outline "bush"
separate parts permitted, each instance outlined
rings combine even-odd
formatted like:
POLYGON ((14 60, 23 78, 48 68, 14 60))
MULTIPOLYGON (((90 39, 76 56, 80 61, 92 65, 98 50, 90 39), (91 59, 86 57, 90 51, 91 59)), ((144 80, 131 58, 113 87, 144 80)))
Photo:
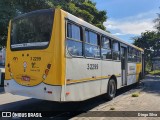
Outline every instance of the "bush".
POLYGON ((134 93, 133 92, 132 97, 138 97, 139 95, 139 93, 134 93))
POLYGON ((156 70, 149 72, 149 74, 154 75, 160 75, 160 70, 156 70))

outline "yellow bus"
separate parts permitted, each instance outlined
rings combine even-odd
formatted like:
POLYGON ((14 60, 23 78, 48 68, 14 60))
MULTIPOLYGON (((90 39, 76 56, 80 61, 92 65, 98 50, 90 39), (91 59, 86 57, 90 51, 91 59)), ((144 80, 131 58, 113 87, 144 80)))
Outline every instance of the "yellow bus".
POLYGON ((46 9, 31 12, 17 17, 10 21, 9 25, 6 55, 5 78, 5 91, 13 94, 32 97, 45 100, 56 101, 79 101, 88 99, 105 93, 109 100, 115 98, 116 90, 122 87, 138 82, 140 78, 144 75, 144 69, 143 50, 116 37, 90 24, 79 18, 74 16, 67 12, 60 9, 46 9))

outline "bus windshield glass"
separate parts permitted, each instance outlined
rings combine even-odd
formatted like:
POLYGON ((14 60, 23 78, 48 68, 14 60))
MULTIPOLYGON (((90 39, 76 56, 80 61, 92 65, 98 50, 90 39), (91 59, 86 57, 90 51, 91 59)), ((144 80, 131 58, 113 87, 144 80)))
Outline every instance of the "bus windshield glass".
POLYGON ((28 49, 45 48, 48 46, 51 36, 52 31, 53 17, 54 15, 53 10, 40 10, 42 11, 33 12, 26 14, 23 15, 14 19, 12 23, 11 30, 11 49, 21 49, 19 50, 28 49))

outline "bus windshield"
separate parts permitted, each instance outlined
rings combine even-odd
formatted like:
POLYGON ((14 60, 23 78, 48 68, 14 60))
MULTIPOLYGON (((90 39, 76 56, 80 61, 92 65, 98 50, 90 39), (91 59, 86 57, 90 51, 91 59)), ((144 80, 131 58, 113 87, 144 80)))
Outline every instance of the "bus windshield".
POLYGON ((26 49, 45 48, 48 46, 51 36, 53 20, 53 16, 54 16, 53 10, 40 10, 42 11, 33 12, 26 14, 23 15, 14 19, 12 23, 11 30, 11 49, 19 49, 21 50, 26 49))

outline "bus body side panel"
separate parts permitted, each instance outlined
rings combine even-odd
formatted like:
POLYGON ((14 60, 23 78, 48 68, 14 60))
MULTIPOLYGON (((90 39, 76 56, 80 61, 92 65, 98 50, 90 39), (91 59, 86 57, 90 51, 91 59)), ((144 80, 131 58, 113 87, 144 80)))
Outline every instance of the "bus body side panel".
MULTIPOLYGON (((54 71, 50 74, 49 79, 47 79, 43 82, 51 86, 49 88, 51 92, 53 87, 54 88, 56 88, 53 90, 53 94, 58 95, 57 98, 61 98, 57 100, 60 101, 65 101, 65 74, 66 66, 65 49, 65 19, 67 15, 64 11, 60 9, 56 9, 55 11, 55 15, 54 24, 55 22, 52 33, 53 48, 54 56, 52 60, 53 64, 54 71)), ((49 98, 49 94, 45 94, 45 98, 47 99, 49 98)), ((52 99, 52 101, 57 101, 56 99, 52 99)))
POLYGON ((6 58, 5 71, 5 80, 10 80, 11 79, 10 74, 8 71, 8 67, 7 64, 8 64, 10 59, 11 59, 9 54, 10 46, 9 48, 10 44, 10 40, 11 26, 11 21, 9 22, 8 31, 7 41, 6 54, 6 58))
POLYGON ((122 84, 121 77, 121 62, 119 61, 102 60, 102 76, 104 76, 108 78, 107 80, 106 78, 105 82, 103 79, 102 84, 101 93, 106 93, 107 92, 108 82, 110 78, 112 75, 116 76, 117 82, 117 89, 121 87, 121 82, 122 84))
POLYGON ((99 60, 88 59, 80 58, 67 58, 66 62, 66 81, 66 93, 71 93, 67 95, 66 95, 65 99, 67 100, 65 101, 78 101, 88 99, 92 97, 94 97, 100 95, 100 93, 101 81, 97 79, 101 79, 101 61, 99 60), (88 64, 98 64, 98 69, 93 69, 88 68, 88 64))
POLYGON ((137 63, 136 66, 136 80, 138 83, 140 72, 142 72, 142 63, 137 63))
POLYGON ((52 46, 52 50, 54 53, 54 55, 52 61, 54 70, 49 78, 44 81, 44 83, 54 85, 64 85, 65 83, 65 65, 66 67, 65 62, 66 62, 65 57, 65 20, 66 14, 63 10, 57 9, 55 11, 54 26, 52 32, 52 39, 51 37, 52 44, 51 42, 52 46), (54 75, 54 79, 53 77, 54 75))
POLYGON ((66 101, 76 101, 85 100, 102 94, 107 93, 108 82, 111 76, 114 75, 116 76, 117 80, 117 88, 121 88, 121 82, 122 84, 121 77, 121 62, 109 61, 105 61, 90 59, 79 58, 75 58, 69 57, 71 58, 67 58, 66 71, 66 77, 67 83, 66 88, 66 92, 69 93, 71 93, 66 96, 66 101), (94 64, 98 64, 98 70, 87 70, 88 63, 94 64))
POLYGON ((142 78, 146 77, 145 76, 145 60, 144 53, 142 53, 142 63, 141 61, 142 65, 142 78))
POLYGON ((130 85, 137 82, 136 79, 136 72, 137 66, 136 68, 136 63, 128 63, 128 72, 127 81, 127 85, 130 85))

